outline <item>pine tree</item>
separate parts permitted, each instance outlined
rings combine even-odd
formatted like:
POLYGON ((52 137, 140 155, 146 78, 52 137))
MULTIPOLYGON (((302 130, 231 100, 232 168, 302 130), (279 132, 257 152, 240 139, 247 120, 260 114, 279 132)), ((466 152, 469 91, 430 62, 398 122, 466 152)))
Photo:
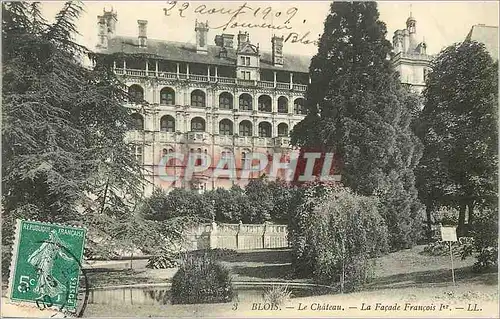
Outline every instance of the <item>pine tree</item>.
POLYGON ((138 208, 142 199, 144 181, 138 164, 130 151, 130 146, 125 141, 125 134, 132 124, 129 110, 121 103, 127 94, 111 69, 103 64, 94 69, 86 68, 81 61, 91 52, 74 41, 76 30, 75 23, 83 9, 81 2, 69 1, 63 5, 54 22, 50 24, 41 16, 40 3, 11 2, 2 4, 3 23, 2 34, 3 72, 2 103, 2 153, 3 157, 2 176, 4 219, 2 240, 5 245, 12 241, 13 222, 17 218, 28 218, 41 221, 84 225, 89 229, 89 240, 91 251, 104 256, 115 248, 144 248, 158 246, 159 238, 154 230, 154 223, 145 221, 138 208))
POLYGON ((389 229, 391 246, 396 249, 410 246, 415 243, 421 230, 422 205, 417 198, 413 171, 421 155, 421 144, 412 132, 411 126, 414 114, 418 111, 417 98, 402 87, 389 59, 392 48, 386 37, 386 25, 380 21, 376 2, 333 2, 324 25, 324 32, 320 39, 318 52, 312 59, 310 69, 311 81, 306 94, 306 104, 308 111, 306 118, 295 127, 292 133, 292 142, 304 149, 320 149, 337 154, 341 159, 337 161, 335 172, 341 174, 344 185, 363 195, 379 195, 383 214, 389 229))
POLYGON ((472 41, 466 41, 449 46, 443 50, 435 60, 424 91, 425 105, 420 117, 417 132, 425 146, 423 157, 418 171, 420 196, 435 208, 446 205, 459 207, 459 233, 463 234, 466 211, 468 211, 469 224, 473 224, 474 208, 490 207, 496 211, 498 186, 498 132, 497 128, 498 114, 498 62, 494 62, 482 44, 472 41))

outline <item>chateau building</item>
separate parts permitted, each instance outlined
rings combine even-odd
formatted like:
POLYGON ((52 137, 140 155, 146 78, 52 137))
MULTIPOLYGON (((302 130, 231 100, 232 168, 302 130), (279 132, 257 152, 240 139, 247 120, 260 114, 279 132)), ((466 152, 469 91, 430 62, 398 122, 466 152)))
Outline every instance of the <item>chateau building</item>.
MULTIPOLYGON (((269 171, 273 160, 286 161, 294 150, 290 148, 289 131, 305 117, 304 94, 310 81, 309 74, 310 57, 290 54, 283 51, 283 37, 272 36, 272 52, 262 51, 258 45, 253 44, 247 32, 240 32, 236 35, 223 33, 215 36, 215 45, 208 44, 208 23, 195 21, 196 44, 151 39, 147 36, 147 20, 138 20, 138 37, 116 36, 117 12, 105 11, 98 18, 97 54, 114 54, 113 68, 128 87, 130 98, 126 106, 134 110, 135 129, 126 137, 133 142, 136 157, 143 165, 146 179, 151 182, 144 193, 150 194, 155 186, 168 190, 177 187, 193 188, 201 191, 221 187, 228 188, 235 184, 243 186, 251 179, 269 171), (211 159, 211 163, 201 163, 198 159, 193 165, 207 167, 203 172, 195 172, 192 180, 184 178, 188 155, 194 153, 208 154, 211 159), (210 178, 221 157, 233 157, 236 177, 221 176, 216 179, 210 178), (253 164, 248 156, 257 153, 263 154, 269 158, 269 165, 261 172, 245 172, 243 168, 253 164), (170 153, 186 155, 186 159, 170 159, 166 165, 161 161, 170 153), (173 181, 161 177, 165 175, 181 177, 173 181)), ((394 62, 404 82, 419 88, 423 82, 422 72, 428 67, 430 58, 425 52, 425 43, 416 44, 415 20, 410 17, 407 22, 407 30, 397 30, 394 37, 395 51, 394 62)))
POLYGON ((425 86, 426 77, 430 70, 430 66, 433 56, 427 54, 427 46, 425 41, 419 42, 417 35, 416 19, 410 13, 410 17, 406 20, 406 29, 395 30, 393 38, 393 53, 392 62, 395 68, 399 73, 401 82, 407 85, 416 92, 421 93, 425 86))

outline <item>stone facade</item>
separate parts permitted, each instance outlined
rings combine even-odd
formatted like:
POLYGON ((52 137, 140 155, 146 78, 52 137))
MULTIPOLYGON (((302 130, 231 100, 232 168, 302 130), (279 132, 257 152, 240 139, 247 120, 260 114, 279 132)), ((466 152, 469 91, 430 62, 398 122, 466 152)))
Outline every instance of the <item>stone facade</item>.
MULTIPOLYGON (((289 133, 295 125, 303 119, 306 113, 304 95, 310 80, 308 72, 311 57, 283 53, 283 37, 271 37, 272 52, 261 51, 258 45, 252 44, 249 33, 240 31, 236 36, 229 34, 215 35, 215 45, 207 44, 207 23, 195 21, 196 44, 172 42, 147 38, 147 20, 138 20, 138 37, 116 36, 117 13, 104 11, 103 15, 98 16, 98 54, 115 54, 113 68, 128 87, 131 97, 126 106, 136 111, 132 114, 137 128, 128 134, 128 139, 135 144, 134 150, 136 157, 144 166, 146 179, 150 182, 145 192, 149 196, 155 186, 168 190, 174 187, 194 188, 202 191, 221 187, 228 188, 235 184, 245 186, 251 178, 259 177, 263 173, 269 173, 271 164, 262 171, 245 176, 242 169, 249 153, 261 153, 285 162, 297 151, 290 148, 289 133), (169 175, 183 175, 187 161, 170 160, 165 171, 159 168, 162 159, 168 153, 185 154, 186 158, 193 152, 210 155, 212 161, 205 172, 196 173, 190 181, 181 177, 175 181, 167 181, 162 177, 165 172, 169 175), (237 179, 222 178, 210 179, 211 174, 222 156, 234 156, 237 179)), ((416 42, 416 20, 410 16, 406 29, 395 31, 393 64, 400 73, 402 82, 421 92, 431 59, 426 53, 426 44, 416 42)))

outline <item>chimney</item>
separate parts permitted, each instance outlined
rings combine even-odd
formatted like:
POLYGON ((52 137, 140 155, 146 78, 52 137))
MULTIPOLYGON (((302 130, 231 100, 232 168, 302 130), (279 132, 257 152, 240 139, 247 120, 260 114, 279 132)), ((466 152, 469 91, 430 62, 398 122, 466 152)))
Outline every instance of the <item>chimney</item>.
POLYGON ((107 35, 108 24, 106 19, 104 15, 102 16, 97 16, 98 20, 98 41, 97 48, 107 49, 108 45, 108 33, 107 35))
POLYGON ((274 35, 273 34, 272 41, 272 61, 274 66, 283 66, 283 45, 284 39, 282 35, 282 37, 278 37, 274 35))
POLYGON ((96 47, 106 49, 108 46, 108 40, 113 37, 116 33, 117 13, 112 10, 107 12, 106 9, 103 9, 103 15, 97 16, 98 22, 98 43, 96 47))
POLYGON ((233 48, 234 36, 233 34, 222 34, 223 44, 224 47, 227 48, 233 48))
POLYGON ((244 44, 249 42, 249 36, 247 31, 243 32, 239 31, 237 41, 238 39, 238 50, 242 49, 241 48, 244 44))
POLYGON ((195 23, 196 41, 196 49, 197 53, 203 54, 207 54, 208 52, 207 38, 208 28, 208 22, 207 20, 204 24, 203 22, 198 22, 196 19, 195 23))
POLYGON ((146 20, 137 20, 138 24, 138 32, 139 46, 142 47, 147 47, 147 25, 148 21, 146 20))
POLYGON ((216 45, 220 47, 229 48, 233 48, 233 43, 234 35, 232 34, 223 34, 221 35, 216 35, 215 40, 214 40, 216 45))

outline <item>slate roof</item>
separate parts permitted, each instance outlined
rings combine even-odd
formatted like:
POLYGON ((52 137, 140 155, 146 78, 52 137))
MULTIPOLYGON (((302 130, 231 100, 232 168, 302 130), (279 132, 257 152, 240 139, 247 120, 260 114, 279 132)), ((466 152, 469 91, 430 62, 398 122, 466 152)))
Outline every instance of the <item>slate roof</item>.
MULTIPOLYGON (((225 66, 235 66, 236 62, 236 50, 233 48, 228 48, 227 57, 223 58, 219 57, 220 47, 213 45, 208 45, 208 54, 203 54, 197 53, 195 44, 161 40, 151 39, 147 38, 147 48, 139 47, 138 42, 136 37, 116 36, 108 40, 108 48, 97 50, 101 53, 119 53, 136 54, 141 53, 160 58, 167 59, 173 61, 187 62, 216 65, 225 66)), ((283 67, 277 67, 272 65, 272 53, 260 50, 260 69, 280 70, 296 72, 308 73, 311 57, 299 55, 284 54, 284 63, 283 67)))
POLYGON ((474 25, 465 39, 483 43, 488 51, 494 59, 498 60, 499 56, 498 47, 499 44, 498 27, 494 26, 478 25, 474 25))

